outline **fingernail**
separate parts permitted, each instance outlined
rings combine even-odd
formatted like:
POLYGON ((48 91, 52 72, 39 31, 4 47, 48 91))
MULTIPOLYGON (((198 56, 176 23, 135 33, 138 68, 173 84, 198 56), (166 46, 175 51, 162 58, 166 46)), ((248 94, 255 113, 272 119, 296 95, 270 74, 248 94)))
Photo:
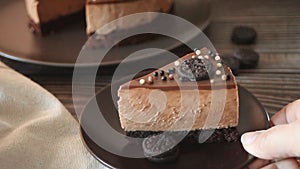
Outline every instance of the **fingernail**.
POLYGON ((259 133, 255 132, 250 132, 252 133, 246 133, 242 135, 241 140, 242 144, 244 145, 248 145, 252 144, 255 140, 257 136, 259 133))
POLYGON ((271 128, 272 127, 275 126, 275 125, 271 120, 269 124, 271 128))

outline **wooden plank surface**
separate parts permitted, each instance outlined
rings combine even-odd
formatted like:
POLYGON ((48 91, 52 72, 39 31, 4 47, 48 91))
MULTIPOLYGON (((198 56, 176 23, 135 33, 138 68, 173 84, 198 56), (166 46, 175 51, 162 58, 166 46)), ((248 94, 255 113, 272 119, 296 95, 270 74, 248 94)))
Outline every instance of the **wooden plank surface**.
POLYGON ((285 105, 292 101, 300 98, 300 1, 296 0, 283 1, 279 0, 266 0, 262 1, 256 0, 215 0, 213 3, 213 20, 207 31, 209 37, 217 49, 222 53, 228 55, 232 55, 235 49, 239 47, 246 47, 255 49, 261 55, 258 67, 256 69, 242 70, 240 74, 237 78, 239 84, 245 87, 254 94, 270 113, 275 113, 285 105), (231 43, 230 38, 233 27, 243 25, 250 26, 256 29, 258 36, 256 44, 248 46, 238 46, 231 43))

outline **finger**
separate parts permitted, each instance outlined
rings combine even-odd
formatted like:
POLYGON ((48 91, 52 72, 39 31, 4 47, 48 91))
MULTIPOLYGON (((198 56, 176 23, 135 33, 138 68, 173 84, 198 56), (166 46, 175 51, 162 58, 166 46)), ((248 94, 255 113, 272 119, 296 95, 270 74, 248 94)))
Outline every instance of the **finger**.
POLYGON ((271 162, 267 160, 258 159, 256 160, 252 163, 248 165, 245 169, 257 169, 262 167, 265 166, 271 162))
POLYGON ((246 151, 255 156, 264 159, 273 159, 293 157, 300 157, 300 144, 299 146, 300 140, 300 120, 290 124, 282 125, 275 126, 267 130, 260 131, 254 132, 246 133, 242 135, 241 141, 246 151))
POLYGON ((289 104, 282 109, 271 118, 271 121, 274 125, 285 124, 291 123, 295 121, 300 119, 300 99, 289 104))
POLYGON ((292 159, 293 158, 289 159, 286 159, 270 164, 260 169, 298 169, 300 168, 299 164, 296 159, 292 159))

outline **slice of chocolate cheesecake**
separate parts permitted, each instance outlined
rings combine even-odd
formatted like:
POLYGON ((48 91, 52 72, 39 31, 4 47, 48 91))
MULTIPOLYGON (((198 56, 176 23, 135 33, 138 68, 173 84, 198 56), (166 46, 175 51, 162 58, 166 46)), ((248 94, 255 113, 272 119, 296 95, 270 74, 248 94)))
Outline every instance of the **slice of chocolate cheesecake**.
POLYGON ((87 0, 86 11, 86 19, 87 27, 86 31, 88 35, 95 33, 98 29, 98 33, 102 35, 108 34, 115 31, 130 29, 141 25, 149 23, 155 19, 155 18, 145 15, 144 17, 140 17, 130 22, 124 22, 120 21, 118 22, 114 22, 113 26, 108 28, 105 30, 101 29, 101 32, 100 32, 99 28, 102 28, 104 25, 124 16, 136 13, 145 12, 169 12, 173 5, 173 0, 87 0))
POLYGON ((208 142, 233 141, 238 140, 238 134, 236 128, 238 125, 239 112, 238 87, 234 76, 229 67, 223 64, 218 53, 213 53, 206 48, 203 48, 185 56, 172 63, 169 64, 152 73, 126 83, 120 86, 118 93, 119 98, 118 103, 118 108, 121 127, 126 131, 129 136, 136 137, 145 137, 163 132, 189 132, 188 137, 197 139, 199 135, 200 131, 206 131, 215 130, 208 142))
POLYGON ((33 0, 25 0, 26 7, 28 16, 30 20, 30 25, 33 30, 37 33, 42 35, 58 29, 74 21, 79 19, 84 21, 84 9, 86 1, 87 0, 33 0))

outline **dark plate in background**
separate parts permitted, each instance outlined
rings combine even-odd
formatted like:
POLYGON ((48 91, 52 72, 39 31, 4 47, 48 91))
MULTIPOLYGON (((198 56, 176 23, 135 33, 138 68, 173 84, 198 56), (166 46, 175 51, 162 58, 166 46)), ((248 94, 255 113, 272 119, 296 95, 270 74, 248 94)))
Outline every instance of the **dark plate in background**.
MULTIPOLYGON (((82 139, 86 147, 94 157, 100 161, 104 165, 111 168, 120 168, 124 169, 139 168, 147 169, 160 168, 166 169, 170 168, 174 169, 191 168, 228 169, 241 168, 251 162, 255 158, 248 154, 242 147, 241 142, 229 143, 224 143, 204 144, 197 146, 187 146, 181 149, 181 155, 177 162, 165 165, 154 164, 144 159, 139 159, 127 158, 115 155, 106 151, 97 145, 91 138, 104 137, 99 135, 99 130, 103 128, 99 120, 99 116, 91 105, 91 102, 97 101, 103 115, 109 124, 118 131, 122 132, 119 122, 118 113, 114 106, 111 93, 111 86, 109 86, 98 93, 97 96, 88 103, 83 112, 80 119, 81 126, 82 139)), ((241 134, 250 131, 269 128, 269 117, 262 106, 252 94, 239 85, 240 114, 238 130, 241 134)), ((112 94, 116 94, 115 90, 112 94)), ((113 89, 118 89, 114 87, 113 89)))
MULTIPOLYGON (((24 2, 24 0, 0 0, 0 54, 7 59, 23 63, 27 63, 59 67, 73 67, 78 55, 82 47, 85 43, 87 39, 85 32, 85 26, 84 21, 79 21, 76 23, 69 25, 60 31, 44 37, 40 37, 33 34, 28 28, 28 20, 24 2)), ((209 23, 210 11, 209 0, 191 0, 187 1, 179 0, 175 0, 174 11, 173 13, 178 16, 186 19, 196 25, 202 30, 207 27, 209 23)), ((153 46, 158 43, 161 49, 170 50, 182 45, 176 41, 171 41, 168 39, 160 38, 151 40, 135 45, 131 45, 120 47, 113 53, 102 62, 102 66, 114 65, 120 63, 125 56, 120 54, 130 51, 135 51, 135 49, 144 49, 153 46)), ((87 59, 86 63, 82 63, 83 66, 97 65, 94 60, 87 59)), ((141 56, 135 59, 139 60, 151 57, 151 55, 141 56)), ((185 37, 190 40, 195 37, 185 37)))

